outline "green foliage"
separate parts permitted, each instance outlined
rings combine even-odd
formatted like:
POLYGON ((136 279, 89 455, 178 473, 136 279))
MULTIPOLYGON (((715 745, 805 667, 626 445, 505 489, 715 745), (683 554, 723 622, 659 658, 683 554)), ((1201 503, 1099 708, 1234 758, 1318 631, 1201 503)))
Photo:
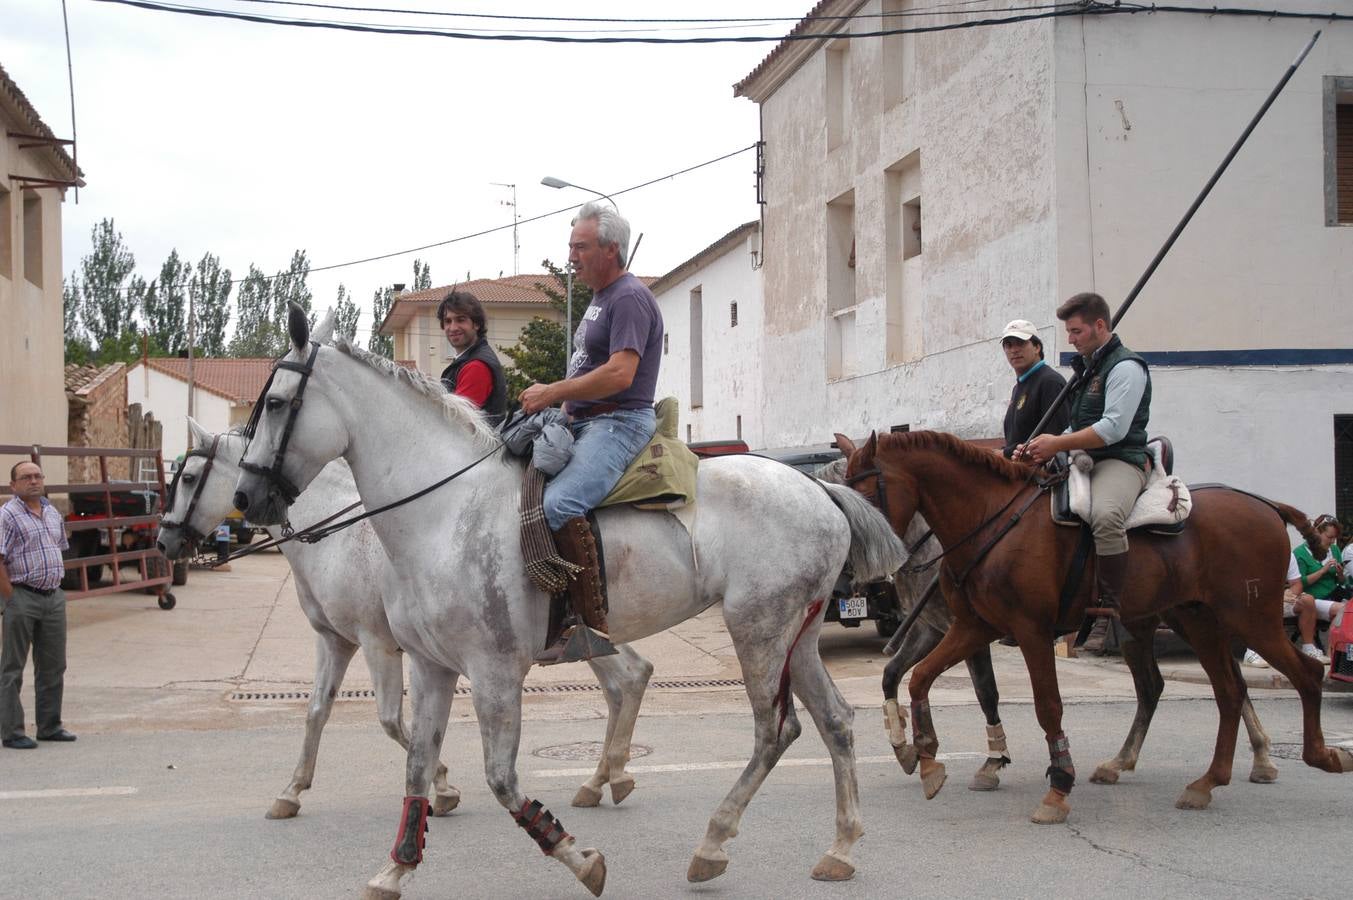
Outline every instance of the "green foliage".
POLYGON ((430 264, 419 260, 415 258, 414 265, 414 273, 413 286, 412 290, 417 291, 426 290, 432 287, 430 272, 430 264))
POLYGON ((82 322, 94 345, 100 347, 126 333, 136 331, 136 305, 123 286, 135 267, 134 257, 124 245, 121 233, 116 230, 112 219, 103 219, 91 230, 92 251, 81 260, 82 277, 80 290, 82 322))
POLYGON ((334 308, 335 314, 335 336, 342 336, 350 340, 354 339, 360 314, 360 309, 352 298, 345 285, 340 283, 334 308))
POLYGON ((229 299, 232 289, 230 269, 221 269, 218 257, 206 252, 192 273, 188 289, 192 298, 196 328, 195 340, 205 356, 219 357, 225 355, 227 350, 225 332, 231 317, 229 299))
POLYGON ((373 323, 368 345, 370 351, 388 359, 393 359, 393 336, 380 334, 378 330, 388 314, 393 301, 393 290, 388 287, 376 289, 373 295, 372 305, 373 323))
POLYGON ((285 331, 279 331, 274 321, 272 291, 272 284, 258 268, 251 264, 244 280, 240 283, 236 298, 236 327, 228 348, 228 356, 240 358, 274 357, 280 355, 285 343, 285 331))
POLYGON ((93 349, 87 337, 81 321, 81 297, 79 283, 73 271, 69 278, 63 281, 63 321, 65 356, 65 362, 81 364, 91 361, 93 354, 93 349))
POLYGON ((139 276, 133 276, 129 291, 137 301, 144 319, 146 333, 170 355, 176 355, 187 347, 187 298, 192 265, 180 259, 177 249, 173 249, 161 268, 158 283, 153 281, 147 286, 139 276))
POLYGON ((277 355, 281 355, 290 343, 287 333, 288 308, 290 303, 297 303, 306 313, 312 329, 315 323, 315 317, 312 311, 312 294, 306 282, 310 266, 305 250, 295 250, 287 270, 277 274, 272 283, 273 320, 278 332, 283 338, 277 355))
MULTIPOLYGON (((508 370, 508 386, 509 402, 514 406, 521 391, 534 382, 549 383, 563 379, 566 373, 565 330, 561 324, 536 316, 523 329, 516 347, 497 348, 514 363, 514 368, 508 370)), ((552 277, 552 281, 538 282, 536 286, 549 298, 550 305, 561 313, 566 312, 567 274, 548 259, 542 263, 552 277)), ((572 334, 591 300, 591 290, 575 280, 573 284, 573 314, 568 334, 572 334)))

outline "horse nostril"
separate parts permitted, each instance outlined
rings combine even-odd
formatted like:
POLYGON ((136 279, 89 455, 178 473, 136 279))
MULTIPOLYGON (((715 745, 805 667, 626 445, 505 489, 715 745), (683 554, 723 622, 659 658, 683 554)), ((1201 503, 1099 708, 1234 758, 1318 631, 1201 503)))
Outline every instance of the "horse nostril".
POLYGON ((237 491, 234 495, 233 500, 235 508, 243 512, 247 511, 249 504, 248 496, 242 491, 237 491))

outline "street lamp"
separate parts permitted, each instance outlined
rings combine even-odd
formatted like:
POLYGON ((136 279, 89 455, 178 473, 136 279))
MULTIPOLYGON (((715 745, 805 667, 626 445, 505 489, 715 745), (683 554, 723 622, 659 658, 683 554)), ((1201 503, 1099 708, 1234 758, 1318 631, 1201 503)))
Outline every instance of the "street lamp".
MULTIPOLYGON (((567 374, 568 362, 572 348, 573 335, 569 332, 572 325, 572 288, 574 268, 570 260, 566 265, 566 314, 565 337, 565 366, 567 374)), ((541 185, 556 189, 571 187, 594 194, 607 200, 618 211, 618 206, 610 196, 601 192, 551 176, 546 176, 541 179, 541 185)))

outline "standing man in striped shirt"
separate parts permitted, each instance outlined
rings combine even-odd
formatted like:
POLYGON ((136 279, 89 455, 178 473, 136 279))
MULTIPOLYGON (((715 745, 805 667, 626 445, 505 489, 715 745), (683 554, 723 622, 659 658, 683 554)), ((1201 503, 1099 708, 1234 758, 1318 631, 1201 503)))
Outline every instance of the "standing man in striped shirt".
POLYGON ((66 667, 66 603, 60 584, 64 570, 62 551, 69 547, 61 515, 45 496, 45 479, 39 465, 27 460, 11 467, 10 486, 14 496, 0 508, 0 621, 0 741, 6 749, 32 749, 38 745, 25 732, 25 719, 20 697, 23 671, 31 647, 34 659, 37 736, 42 741, 74 741, 77 737, 63 728, 61 717, 64 672, 66 667))

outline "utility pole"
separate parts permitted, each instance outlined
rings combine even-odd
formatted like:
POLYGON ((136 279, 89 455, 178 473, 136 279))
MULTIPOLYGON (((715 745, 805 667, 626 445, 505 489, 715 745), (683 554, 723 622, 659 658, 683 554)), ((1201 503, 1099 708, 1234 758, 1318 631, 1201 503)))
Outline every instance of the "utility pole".
POLYGON ((517 205, 517 197, 516 184, 498 183, 490 183, 493 185, 508 188, 512 191, 512 201, 500 200, 500 205, 507 206, 512 209, 513 217, 514 275, 519 275, 519 250, 518 227, 519 215, 517 205))
MULTIPOLYGON (((194 416, 194 394, 195 390, 194 377, 195 310, 194 303, 194 293, 190 286, 188 290, 188 331, 187 354, 187 379, 188 387, 187 414, 190 418, 194 416)), ((188 443, 190 446, 192 434, 191 426, 188 426, 188 443)))

